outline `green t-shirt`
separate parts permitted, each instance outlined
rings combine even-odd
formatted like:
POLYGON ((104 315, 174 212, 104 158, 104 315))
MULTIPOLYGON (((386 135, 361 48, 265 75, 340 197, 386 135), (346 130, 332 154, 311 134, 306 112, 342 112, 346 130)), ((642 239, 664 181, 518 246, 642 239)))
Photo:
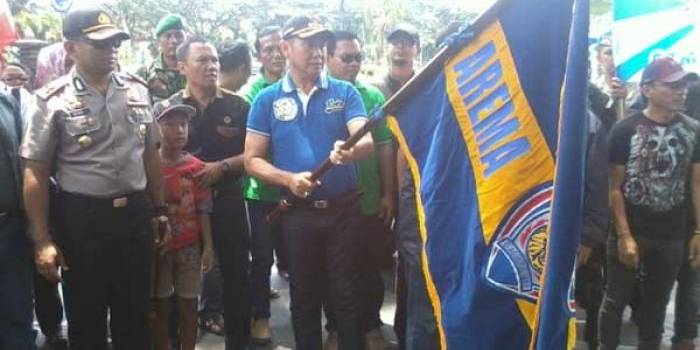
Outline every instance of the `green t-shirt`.
MULTIPOLYGON (((245 176, 243 180, 243 192, 246 199, 249 199, 275 202, 280 199, 280 192, 278 188, 267 184, 251 176, 245 176)), ((252 106, 254 100, 260 91, 274 83, 267 80, 262 72, 251 84, 242 87, 241 94, 248 102, 252 106)))
MULTIPOLYGON (((377 154, 373 153, 369 157, 356 162, 358 173, 358 189, 362 191, 363 195, 360 201, 360 207, 362 215, 376 215, 379 211, 379 205, 381 186, 377 154)), ((385 98, 381 92, 376 87, 355 82, 355 86, 359 92, 363 101, 368 116, 373 111, 375 107, 381 106, 385 103, 385 98)), ((371 131, 375 146, 391 142, 392 138, 392 134, 387 125, 386 121, 383 121, 371 131)))

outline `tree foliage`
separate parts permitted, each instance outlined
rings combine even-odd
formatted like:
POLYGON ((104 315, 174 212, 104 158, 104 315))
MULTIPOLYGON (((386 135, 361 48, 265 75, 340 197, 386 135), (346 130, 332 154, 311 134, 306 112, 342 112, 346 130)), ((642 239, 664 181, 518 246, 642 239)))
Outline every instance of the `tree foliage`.
MULTIPOLYGON (((153 41, 153 31, 160 18, 169 13, 181 14, 186 20, 193 32, 215 42, 236 38, 252 42, 258 27, 272 24, 281 25, 294 14, 310 14, 332 29, 341 29, 355 31, 363 42, 369 58, 381 57, 384 45, 384 35, 390 27, 402 22, 410 23, 420 30, 423 53, 422 57, 430 57, 434 51, 433 43, 436 35, 452 22, 466 24, 478 14, 465 11, 461 5, 447 0, 298 0, 283 1, 261 0, 102 0, 105 7, 117 22, 131 33, 134 41, 153 41)), ((9 0, 9 5, 19 27, 31 30, 36 38, 49 41, 58 39, 60 31, 60 15, 53 11, 49 0, 9 0)), ((593 16, 609 13, 613 0, 590 0, 593 16)), ((74 4, 83 3, 75 0, 74 4)))

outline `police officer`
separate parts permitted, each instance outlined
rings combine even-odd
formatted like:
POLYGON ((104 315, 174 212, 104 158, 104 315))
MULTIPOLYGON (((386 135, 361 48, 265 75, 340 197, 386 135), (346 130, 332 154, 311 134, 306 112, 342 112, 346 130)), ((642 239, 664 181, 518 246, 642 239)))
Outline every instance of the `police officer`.
POLYGON ((199 38, 190 38, 178 47, 177 54, 180 69, 187 81, 186 88, 172 96, 167 102, 171 104, 184 104, 195 107, 197 114, 190 120, 188 142, 184 149, 206 163, 205 168, 197 176, 202 176, 202 183, 211 187, 213 194, 213 211, 211 215, 213 241, 223 278, 223 297, 226 349, 231 350, 246 349, 250 335, 250 299, 248 271, 249 265, 249 234, 246 221, 241 181, 243 170, 243 151, 246 121, 249 105, 243 98, 218 86, 219 70, 219 60, 216 48, 211 43, 199 38))
POLYGON ((282 216, 282 228, 286 250, 289 255, 291 307, 296 349, 321 350, 321 304, 327 280, 336 315, 340 350, 364 349, 359 272, 357 268, 357 252, 362 241, 358 231, 361 221, 357 199, 357 178, 354 161, 365 157, 374 150, 371 138, 368 134, 350 150, 341 150, 341 146, 348 135, 360 129, 366 121, 366 115, 360 95, 351 84, 322 75, 324 46, 331 33, 304 16, 290 18, 283 28, 280 47, 289 64, 289 73, 278 82, 260 92, 252 106, 249 116, 245 155, 246 171, 265 182, 284 188, 287 194, 299 198, 293 208, 282 216), (312 181, 309 171, 329 158, 337 165, 317 182, 312 181), (268 148, 272 156, 272 161, 267 161, 268 148))
POLYGON ((35 258, 38 272, 51 281, 63 281, 71 350, 106 349, 108 311, 113 348, 135 350, 148 349, 149 331, 147 316, 149 311, 150 261, 155 229, 167 221, 162 192, 162 180, 157 150, 158 132, 152 117, 147 89, 137 78, 114 72, 119 45, 130 36, 115 26, 109 16, 99 9, 83 9, 70 12, 63 21, 64 46, 75 65, 70 73, 39 91, 19 153, 25 161, 24 195, 32 238, 35 245, 35 258), (57 202, 58 222, 54 238, 48 234, 48 213, 49 177, 51 169, 55 169, 56 179, 61 189, 57 202))
POLYGON ((159 55, 149 66, 140 68, 137 74, 147 82, 149 92, 153 103, 168 98, 185 87, 185 79, 180 73, 177 67, 176 48, 186 40, 188 36, 185 21, 180 15, 168 14, 159 21, 154 32, 159 48, 159 55))

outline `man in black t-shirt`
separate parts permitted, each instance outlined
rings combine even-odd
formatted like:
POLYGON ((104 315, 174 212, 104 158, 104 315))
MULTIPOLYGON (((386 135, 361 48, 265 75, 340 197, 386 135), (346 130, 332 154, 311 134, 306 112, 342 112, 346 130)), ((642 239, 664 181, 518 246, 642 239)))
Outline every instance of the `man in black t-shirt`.
MULTIPOLYGON (((629 302, 637 277, 641 280, 641 301, 639 323, 639 349, 658 349, 661 339, 666 308, 671 290, 684 259, 690 259, 695 269, 700 263, 700 230, 696 229, 689 248, 690 257, 684 253, 686 239, 686 194, 691 193, 695 203, 700 203, 700 123, 678 112, 683 109, 686 87, 684 78, 686 74, 678 63, 667 57, 652 61, 645 69, 642 76, 641 91, 646 101, 646 108, 617 123, 611 131, 609 196, 615 231, 608 239, 608 270, 606 290, 600 314, 600 349, 614 349, 618 346, 622 312, 629 302), (685 191, 689 184, 692 191, 685 191)), ((700 207, 696 205, 694 209, 697 214, 700 207)))

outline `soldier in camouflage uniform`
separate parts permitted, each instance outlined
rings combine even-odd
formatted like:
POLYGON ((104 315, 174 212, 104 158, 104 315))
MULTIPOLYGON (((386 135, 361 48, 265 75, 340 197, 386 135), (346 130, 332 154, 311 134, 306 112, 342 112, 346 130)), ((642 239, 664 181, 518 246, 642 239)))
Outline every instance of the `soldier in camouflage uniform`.
POLYGON ((143 67, 136 73, 147 82, 152 104, 167 98, 185 87, 185 79, 180 73, 177 67, 177 61, 175 53, 177 47, 187 39, 187 29, 184 20, 181 16, 170 14, 162 18, 156 27, 155 34, 158 41, 159 51, 158 57, 148 66, 143 67))

